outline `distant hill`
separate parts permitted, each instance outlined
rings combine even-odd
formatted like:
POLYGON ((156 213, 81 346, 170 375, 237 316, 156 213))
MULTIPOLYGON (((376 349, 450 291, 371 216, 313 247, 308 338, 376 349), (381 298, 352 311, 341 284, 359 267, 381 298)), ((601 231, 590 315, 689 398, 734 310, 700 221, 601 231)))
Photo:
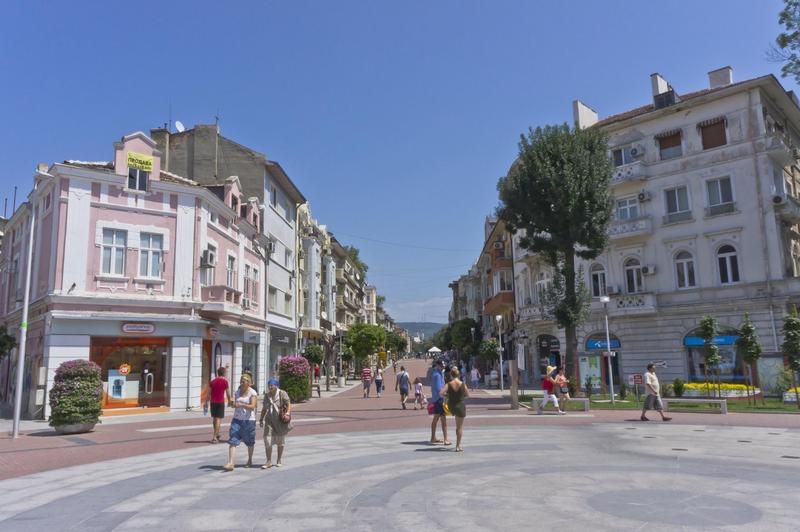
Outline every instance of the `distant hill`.
POLYGON ((429 339, 446 324, 427 322, 398 322, 397 325, 409 331, 412 337, 419 333, 423 333, 426 340, 429 339))

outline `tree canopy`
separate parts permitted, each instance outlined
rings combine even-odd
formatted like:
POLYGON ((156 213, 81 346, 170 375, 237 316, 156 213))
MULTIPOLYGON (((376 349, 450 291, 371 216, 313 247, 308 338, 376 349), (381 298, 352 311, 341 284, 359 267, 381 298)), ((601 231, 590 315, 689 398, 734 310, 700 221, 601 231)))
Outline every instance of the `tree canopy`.
POLYGON ((348 246, 343 246, 345 251, 350 259, 363 276, 361 277, 366 277, 368 269, 368 265, 360 259, 360 251, 357 247, 350 245, 346 245, 348 246))
POLYGON ((8 334, 6 326, 0 326, 0 361, 13 349, 18 346, 16 340, 12 335, 8 334))
POLYGON ((386 338, 386 330, 379 326, 363 323, 359 323, 350 327, 345 337, 344 343, 352 352, 357 359, 362 360, 378 351, 379 348, 384 345, 386 338))
POLYGON ((574 370, 576 366, 577 338, 576 330, 585 318, 589 301, 583 280, 576 267, 576 258, 593 259, 603 251, 608 241, 608 226, 613 212, 609 185, 612 169, 605 132, 598 128, 572 128, 564 124, 530 129, 527 135, 521 135, 518 156, 507 176, 500 178, 497 186, 501 202, 497 214, 511 232, 520 232, 520 246, 540 256, 552 270, 554 286, 551 301, 552 313, 560 327, 565 329, 567 362, 574 370))
POLYGON ((388 331, 386 334, 385 344, 384 342, 385 347, 393 353, 397 354, 407 352, 408 348, 408 344, 406 340, 400 335, 393 331, 388 331))
POLYGON ((800 82, 800 37, 800 0, 784 0, 784 9, 780 11, 778 18, 779 24, 783 27, 783 31, 777 36, 776 41, 777 47, 773 47, 772 52, 773 59, 783 63, 782 70, 783 77, 793 77, 796 82, 800 82))

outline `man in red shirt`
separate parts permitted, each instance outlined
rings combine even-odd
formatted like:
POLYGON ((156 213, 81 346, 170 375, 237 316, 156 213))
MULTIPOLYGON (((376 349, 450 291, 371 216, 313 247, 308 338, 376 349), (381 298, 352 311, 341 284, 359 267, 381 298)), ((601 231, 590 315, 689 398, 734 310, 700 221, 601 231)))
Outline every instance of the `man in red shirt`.
POLYGON ((363 398, 368 398, 371 385, 372 381, 372 372, 369 366, 365 366, 362 370, 363 398))
POLYGON ((226 401, 229 405, 232 401, 229 383, 225 377, 225 368, 221 367, 217 369, 217 377, 210 382, 209 387, 209 395, 204 410, 208 410, 208 404, 210 401, 210 406, 213 428, 213 435, 211 443, 219 443, 220 424, 225 414, 225 407, 226 401))

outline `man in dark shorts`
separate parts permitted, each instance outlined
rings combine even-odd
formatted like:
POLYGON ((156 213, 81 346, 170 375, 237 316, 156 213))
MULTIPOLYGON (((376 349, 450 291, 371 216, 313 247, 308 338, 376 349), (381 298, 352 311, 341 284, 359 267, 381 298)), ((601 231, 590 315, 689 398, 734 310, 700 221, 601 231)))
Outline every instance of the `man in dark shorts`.
POLYGON ((405 369, 401 364, 400 371, 396 377, 396 392, 399 389, 401 401, 402 409, 406 409, 406 401, 408 397, 411 380, 409 373, 405 369))
POLYGON ((204 410, 208 410, 209 402, 212 420, 213 430, 213 435, 211 443, 219 443, 220 424, 225 415, 225 407, 226 401, 229 405, 232 401, 229 383, 225 377, 226 371, 224 367, 217 368, 217 377, 210 382, 208 398, 204 410))
POLYGON ((431 375, 431 401, 433 401, 433 418, 431 426, 431 437, 430 444, 441 443, 445 445, 451 445, 448 440, 446 416, 444 410, 444 398, 440 395, 445 386, 444 377, 442 373, 443 365, 441 359, 437 359, 433 364, 431 375), (443 440, 436 439, 436 426, 441 421, 443 440))

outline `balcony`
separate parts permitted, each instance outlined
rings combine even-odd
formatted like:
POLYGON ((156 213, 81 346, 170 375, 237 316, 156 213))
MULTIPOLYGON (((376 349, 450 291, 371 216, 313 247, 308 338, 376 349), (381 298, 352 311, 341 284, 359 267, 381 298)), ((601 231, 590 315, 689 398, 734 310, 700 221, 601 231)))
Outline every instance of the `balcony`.
POLYGON ((766 138, 765 149, 768 154, 779 166, 784 167, 793 164, 795 159, 795 150, 791 147, 788 139, 782 135, 778 134, 774 134, 766 138))
MULTIPOLYGON (((646 292, 640 292, 642 293, 610 295, 609 312, 609 316, 643 315, 656 313, 657 307, 657 300, 654 293, 646 292)), ((593 302, 592 306, 594 310, 598 310, 602 313, 603 307, 602 303, 597 302, 593 302)))
POLYGON ((800 201, 797 199, 789 195, 782 196, 773 196, 773 203, 775 210, 783 221, 793 224, 796 224, 800 223, 800 201), (779 198, 782 201, 778 201, 779 198))
POLYGON ((514 294, 510 291, 504 291, 495 294, 486 301, 484 305, 484 314, 497 315, 504 313, 503 312, 514 308, 514 294))
POLYGON ((347 298, 341 295, 337 295, 336 300, 337 308, 342 308, 346 307, 357 311, 359 307, 357 302, 351 298, 347 298))
POLYGON ((519 318, 521 322, 542 321, 552 321, 552 317, 547 315, 543 307, 538 305, 526 305, 528 306, 521 307, 519 311, 519 318))
POLYGON ((201 300, 203 303, 202 312, 217 314, 240 314, 242 310, 242 292, 237 289, 224 285, 213 285, 201 287, 201 300))
POLYGON ((648 236, 652 234, 653 230, 652 218, 648 216, 644 216, 635 219, 619 220, 612 222, 608 229, 610 240, 619 240, 641 236, 648 236))
POLYGON ((344 269, 342 268, 337 268, 336 271, 336 278, 337 282, 342 282, 342 283, 346 282, 346 278, 345 276, 344 269))
POLYGON ((645 164, 641 161, 636 161, 631 163, 624 165, 615 168, 612 174, 611 181, 611 185, 627 182, 644 180, 647 178, 645 164))

